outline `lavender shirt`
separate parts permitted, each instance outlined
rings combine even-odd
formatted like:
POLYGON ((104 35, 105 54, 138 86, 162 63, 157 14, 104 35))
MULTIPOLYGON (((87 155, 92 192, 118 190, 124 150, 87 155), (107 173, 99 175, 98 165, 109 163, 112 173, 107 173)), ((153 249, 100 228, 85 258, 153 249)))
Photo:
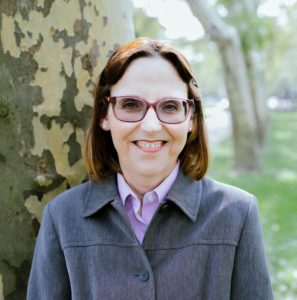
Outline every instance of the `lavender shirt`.
POLYGON ((133 229, 139 241, 142 243, 146 230, 150 222, 160 203, 164 200, 177 176, 179 168, 179 164, 178 162, 173 170, 163 182, 153 190, 148 192, 144 194, 142 205, 140 201, 135 194, 131 189, 121 174, 117 174, 117 185, 120 197, 123 203, 126 212, 128 216, 133 229))

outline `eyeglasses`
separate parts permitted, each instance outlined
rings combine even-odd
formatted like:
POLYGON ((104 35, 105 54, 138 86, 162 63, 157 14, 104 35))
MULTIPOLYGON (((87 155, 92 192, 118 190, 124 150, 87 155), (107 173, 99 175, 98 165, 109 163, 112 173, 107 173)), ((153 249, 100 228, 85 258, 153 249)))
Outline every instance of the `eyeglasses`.
POLYGON ((126 122, 137 122, 142 120, 145 116, 149 108, 153 107, 159 120, 164 123, 173 124, 184 122, 188 116, 191 108, 194 102, 195 101, 187 99, 171 98, 165 98, 160 100, 153 103, 150 103, 147 101, 138 97, 130 96, 118 96, 116 97, 105 97, 106 100, 112 104, 113 113, 118 120, 126 122))

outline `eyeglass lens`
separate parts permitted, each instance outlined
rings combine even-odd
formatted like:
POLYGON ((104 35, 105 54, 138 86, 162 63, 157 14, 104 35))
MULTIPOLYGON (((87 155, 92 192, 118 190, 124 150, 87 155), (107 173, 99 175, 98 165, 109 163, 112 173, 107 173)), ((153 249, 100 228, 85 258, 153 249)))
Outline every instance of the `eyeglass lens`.
MULTIPOLYGON (((146 114, 150 104, 145 101, 141 99, 130 97, 114 97, 114 104, 113 104, 115 116, 120 120, 128 122, 136 122, 142 120, 146 114)), ((179 123, 185 121, 188 115, 189 111, 189 105, 188 100, 182 99, 165 99, 158 101, 152 105, 156 112, 158 118, 161 122, 170 123, 179 123)))

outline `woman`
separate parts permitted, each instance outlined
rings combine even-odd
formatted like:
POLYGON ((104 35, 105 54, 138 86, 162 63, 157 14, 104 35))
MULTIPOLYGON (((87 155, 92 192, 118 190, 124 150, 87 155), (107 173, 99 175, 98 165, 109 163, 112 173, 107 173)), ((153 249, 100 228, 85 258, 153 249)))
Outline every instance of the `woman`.
POLYGON ((63 193, 46 206, 36 246, 28 289, 28 299, 216 299, 273 299, 263 246, 260 223, 255 197, 237 188, 222 184, 204 176, 208 165, 208 150, 199 91, 188 62, 179 51, 163 43, 146 39, 138 39, 121 47, 112 55, 100 76, 96 94, 95 104, 86 141, 85 156, 85 165, 91 177, 90 181, 63 193))

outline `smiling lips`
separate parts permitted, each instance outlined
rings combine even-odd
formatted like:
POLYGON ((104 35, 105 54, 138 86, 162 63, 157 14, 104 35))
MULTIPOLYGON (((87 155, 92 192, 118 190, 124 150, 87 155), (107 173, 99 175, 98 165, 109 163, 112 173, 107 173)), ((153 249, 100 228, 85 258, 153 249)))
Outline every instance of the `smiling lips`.
POLYGON ((162 147, 164 145, 165 141, 149 141, 137 140, 139 141, 135 141, 134 144, 143 151, 145 152, 149 152, 151 153, 159 151, 162 147))

